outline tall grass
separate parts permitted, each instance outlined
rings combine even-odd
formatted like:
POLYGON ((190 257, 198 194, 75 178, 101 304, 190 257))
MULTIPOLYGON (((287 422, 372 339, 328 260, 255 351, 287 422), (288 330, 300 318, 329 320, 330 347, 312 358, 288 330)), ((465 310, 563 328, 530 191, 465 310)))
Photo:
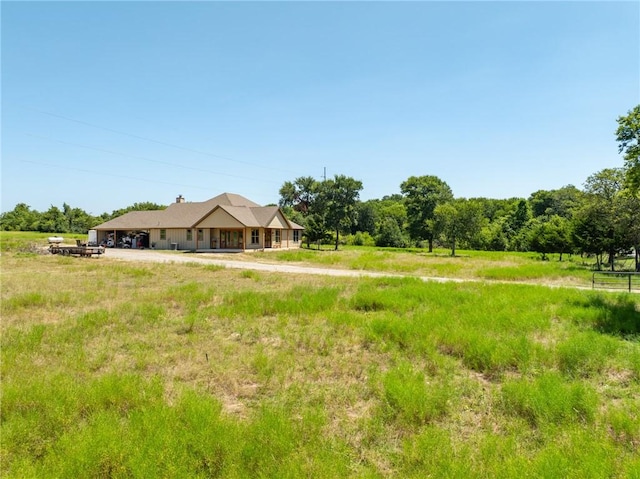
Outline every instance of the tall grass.
POLYGON ((506 382, 503 386, 502 391, 503 404, 507 412, 519 415, 535 426, 543 425, 548 423, 555 424, 563 422, 587 422, 592 421, 595 415, 598 399, 594 390, 581 382, 567 383, 557 374, 549 372, 531 380, 525 379, 506 382))
POLYGON ((560 369, 565 373, 572 376, 588 376, 602 372, 607 366, 608 359, 615 356, 616 349, 619 347, 619 342, 613 338, 599 334, 593 331, 578 332, 566 340, 558 344, 557 349, 558 361, 560 369))
POLYGON ((447 384, 436 383, 429 384, 421 371, 416 371, 410 364, 404 363, 385 373, 382 379, 385 400, 391 415, 407 425, 419 426, 430 422, 446 414, 448 401, 453 394, 447 384))
POLYGON ((75 244, 75 239, 87 240, 87 235, 72 233, 66 234, 50 233, 11 231, 0 231, 0 252, 14 252, 29 251, 36 247, 45 247, 48 245, 47 238, 54 236, 62 236, 67 244, 75 244))
POLYGON ((311 265, 317 265, 356 270, 409 274, 419 276, 456 277, 498 281, 539 282, 545 283, 590 286, 593 267, 578 256, 568 257, 563 261, 542 261, 537 254, 530 253, 508 252, 462 251, 455 257, 451 257, 446 250, 434 250, 433 254, 417 248, 400 249, 367 247, 345 247, 339 251, 295 250, 289 251, 259 252, 252 254, 250 258, 266 261, 283 261, 311 265))
POLYGON ((426 283, 412 278, 359 279, 255 274, 189 265, 120 263, 105 257, 96 262, 60 261, 54 257, 18 257, 10 253, 2 255, 1 392, 0 424, 3 477, 578 477, 632 477, 639 472, 640 422, 640 341, 629 325, 640 310, 640 297, 523 285, 469 283, 453 284, 426 283))
POLYGON ((298 419, 291 418, 287 411, 277 407, 263 407, 247 422, 239 423, 223 416, 220 404, 208 397, 190 392, 183 393, 173 407, 162 400, 162 385, 157 381, 145 382, 132 376, 108 377, 79 386, 59 378, 51 384, 32 384, 27 391, 30 395, 28 414, 18 414, 19 403, 10 389, 3 405, 4 436, 10 448, 9 454, 18 458, 10 472, 15 477, 33 476, 44 477, 344 477, 349 472, 341 444, 327 441, 320 434, 325 421, 321 414, 312 411, 298 419))

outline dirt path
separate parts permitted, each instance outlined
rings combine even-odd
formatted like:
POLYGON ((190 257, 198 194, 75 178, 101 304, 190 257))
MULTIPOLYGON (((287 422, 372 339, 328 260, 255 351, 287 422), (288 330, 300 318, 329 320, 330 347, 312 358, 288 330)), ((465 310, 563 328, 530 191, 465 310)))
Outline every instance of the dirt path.
MULTIPOLYGON (((337 269, 279 264, 274 264, 224 259, 217 259, 209 257, 201 257, 179 253, 167 253, 148 250, 109 249, 105 252, 105 257, 131 261, 170 263, 192 263, 221 266, 226 268, 297 274, 321 275, 347 277, 404 277, 405 275, 389 273, 383 273, 367 271, 341 270, 337 269)), ((434 281, 450 281, 459 282, 463 280, 451 278, 429 278, 434 281)))
MULTIPOLYGON (((408 275, 358 270, 348 270, 281 264, 270 264, 241 260, 219 259, 208 257, 199 257, 195 255, 171 252, 161 252, 148 250, 108 249, 104 257, 121 260, 162 263, 194 263, 206 265, 215 265, 233 269, 239 269, 281 273, 319 275, 342 277, 372 277, 376 278, 383 277, 417 277, 408 275)), ((417 276, 424 281, 445 282, 476 282, 532 285, 537 283, 533 283, 510 281, 494 281, 478 279, 470 279, 417 276)), ((592 289, 587 287, 547 285, 539 284, 550 287, 569 287, 577 289, 592 289)))
MULTIPOLYGON (((484 283, 534 285, 552 288, 567 288, 583 290, 593 290, 587 286, 563 285, 518 281, 508 281, 465 278, 455 278, 424 276, 413 276, 404 274, 357 270, 348 270, 283 264, 263 263, 244 260, 219 259, 208 256, 200 256, 178 252, 163 252, 148 250, 108 249, 105 256, 109 258, 128 261, 163 263, 193 263, 207 265, 215 265, 227 268, 279 273, 318 275, 341 277, 371 277, 375 278, 386 277, 414 277, 422 280, 443 283, 451 282, 458 283, 469 282, 484 283)), ((615 289, 611 290, 603 289, 597 291, 610 292, 626 292, 626 290, 615 289)), ((635 290, 631 293, 640 294, 639 290, 635 290)))

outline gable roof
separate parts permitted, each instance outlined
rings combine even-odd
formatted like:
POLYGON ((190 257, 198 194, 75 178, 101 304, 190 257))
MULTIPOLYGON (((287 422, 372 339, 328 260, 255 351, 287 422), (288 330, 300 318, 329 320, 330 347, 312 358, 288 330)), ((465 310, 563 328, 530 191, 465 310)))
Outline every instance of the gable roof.
POLYGON ((306 228, 290 220, 288 220, 288 222, 291 227, 291 229, 298 230, 303 230, 306 228))
POLYGON ((223 193, 219 195, 204 202, 204 203, 213 205, 214 206, 220 205, 227 206, 260 207, 262 206, 240 195, 231 193, 223 193))
POLYGON ((268 226, 279 211, 279 207, 275 206, 271 206, 269 207, 255 208, 251 208, 252 212, 256 218, 260 226, 264 227, 268 226))
POLYGON ((253 208, 238 206, 230 206, 224 205, 218 207, 225 211, 235 219, 245 226, 248 227, 259 227, 260 225, 258 221, 252 212, 253 208))
POLYGON ((277 206, 271 206, 263 207, 240 195, 231 193, 224 193, 203 202, 173 203, 163 210, 151 211, 138 211, 130 212, 94 227, 99 230, 134 229, 167 228, 194 228, 217 209, 222 209, 246 227, 267 227, 279 211, 292 229, 305 229, 289 221, 277 206))
POLYGON ((101 224, 93 228, 94 229, 116 230, 119 229, 147 229, 159 227, 162 221, 162 214, 166 210, 155 210, 151 211, 132 211, 101 224))

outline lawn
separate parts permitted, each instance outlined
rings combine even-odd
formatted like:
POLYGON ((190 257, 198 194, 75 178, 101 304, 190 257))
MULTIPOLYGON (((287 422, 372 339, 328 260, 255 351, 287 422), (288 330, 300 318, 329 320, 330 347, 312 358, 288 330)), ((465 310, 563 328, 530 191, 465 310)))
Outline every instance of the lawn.
MULTIPOLYGON (((135 264, 100 258, 68 258, 4 249, 1 258, 2 477, 247 477, 381 478, 430 477, 640 477, 640 296, 521 284, 438 283, 409 278, 358 279, 261 273, 190 264, 135 264)), ((371 251, 356 256, 371 254, 392 271, 401 271, 410 260, 376 257, 384 252, 371 251)), ((430 265, 465 259, 427 256, 430 265)), ((345 268, 351 251, 336 263, 345 268)))
POLYGON ((593 269, 593 260, 564 254, 562 262, 557 255, 548 261, 543 261, 538 253, 459 251, 455 257, 451 257, 448 250, 436 249, 432 254, 423 249, 399 249, 364 247, 343 247, 340 251, 304 249, 278 252, 273 251, 255 253, 250 256, 266 261, 281 261, 304 265, 317 265, 356 270, 389 272, 427 277, 452 277, 469 279, 540 283, 559 285, 590 286, 593 269))

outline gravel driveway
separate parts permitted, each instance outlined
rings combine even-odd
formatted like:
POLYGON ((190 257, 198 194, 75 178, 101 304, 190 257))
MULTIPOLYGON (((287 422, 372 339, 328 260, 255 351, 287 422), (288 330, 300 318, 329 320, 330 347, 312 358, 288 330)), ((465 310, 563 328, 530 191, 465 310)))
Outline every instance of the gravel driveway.
MULTIPOLYGON (((217 259, 211 256, 203 256, 178 252, 162 252, 151 250, 107 249, 106 257, 127 261, 165 263, 192 263, 221 266, 225 268, 296 274, 321 275, 341 277, 417 277, 407 275, 357 270, 348 270, 281 264, 273 264, 226 259, 217 259)), ((431 277, 420 276, 418 278, 424 281, 430 281, 443 283, 448 282, 460 283, 465 282, 499 283, 508 284, 539 285, 553 288, 562 287, 591 291, 592 287, 559 285, 518 281, 504 281, 467 278, 463 279, 459 278, 431 277)), ((621 290, 614 290, 600 289, 597 291, 610 292, 620 292, 621 290)), ((631 293, 640 293, 637 289, 631 293)))
MULTIPOLYGON (((129 261, 164 263, 192 263, 221 266, 226 268, 297 274, 322 275, 344 277, 403 277, 407 275, 366 271, 344 270, 315 267, 299 266, 283 264, 268 264, 255 262, 224 259, 217 259, 207 256, 170 252, 161 252, 150 250, 107 249, 105 257, 129 261)), ((423 281, 452 282, 475 281, 453 278, 428 277, 422 277, 423 281)))

